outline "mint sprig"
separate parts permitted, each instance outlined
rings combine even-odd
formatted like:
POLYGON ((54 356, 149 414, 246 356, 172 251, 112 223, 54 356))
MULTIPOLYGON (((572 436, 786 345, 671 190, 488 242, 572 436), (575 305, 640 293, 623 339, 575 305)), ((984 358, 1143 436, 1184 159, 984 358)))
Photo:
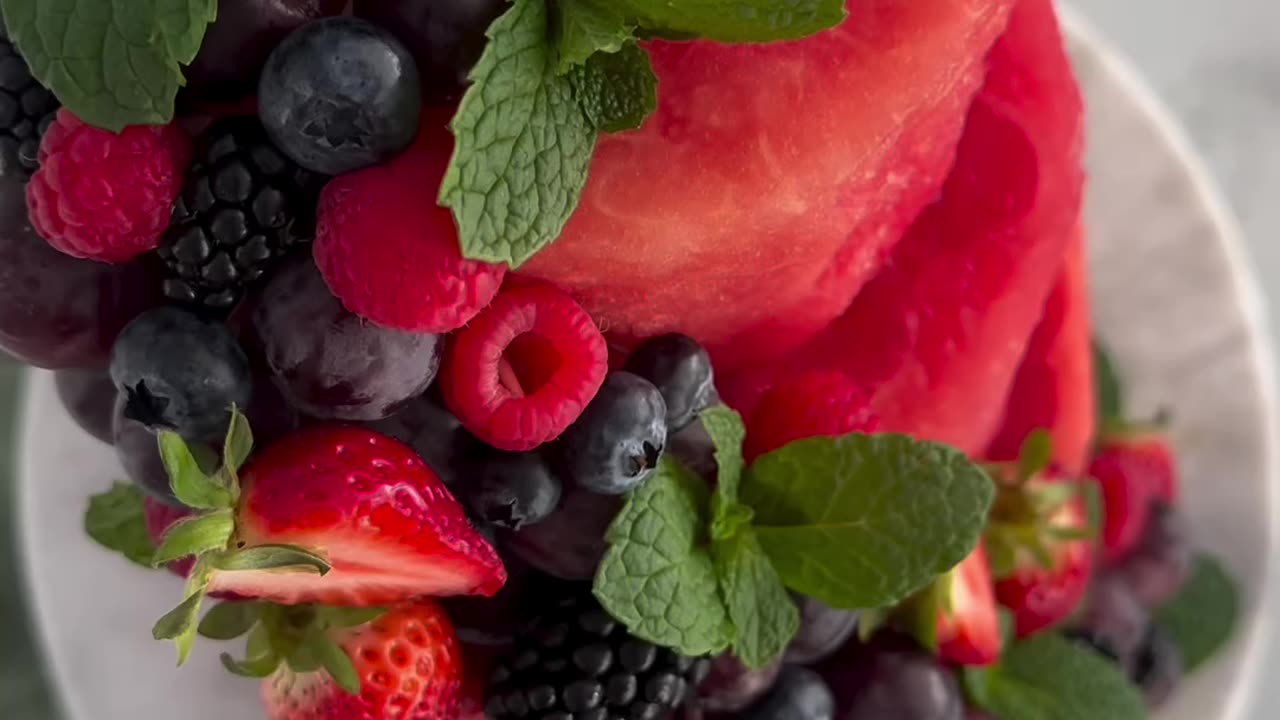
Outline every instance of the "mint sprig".
POLYGON ((150 568, 155 549, 147 530, 144 506, 144 494, 137 486, 117 481, 110 490, 92 497, 84 517, 84 529, 91 538, 108 549, 118 552, 130 561, 140 566, 150 568))
POLYGON ((1233 636, 1238 619, 1240 599, 1235 583, 1216 559, 1203 554, 1196 557, 1190 577, 1176 596, 1155 612, 1154 619, 1170 636, 1181 652, 1186 671, 1195 670, 1220 650, 1233 636))
POLYGON ((86 123, 117 132, 128 125, 164 124, 173 119, 175 94, 184 83, 182 67, 195 59, 208 25, 216 18, 217 0, 152 0, 148 2, 113 0, 0 0, 9 35, 30 65, 33 76, 56 94, 60 101, 86 123))
POLYGON ((972 703, 998 717, 1025 720, 1143 720, 1148 716, 1145 703, 1140 693, 1115 666, 1093 650, 1051 634, 1042 634, 1015 644, 1007 651, 1000 665, 992 668, 968 668, 963 675, 965 689, 972 703))
POLYGON ((574 67, 586 64, 589 59, 598 53, 616 53, 633 40, 637 25, 629 21, 615 0, 559 0, 555 5, 555 38, 558 51, 558 72, 565 73, 574 67))
POLYGON ((613 53, 600 52, 593 55, 580 66, 571 68, 569 76, 574 92, 591 127, 599 131, 613 133, 639 128, 657 106, 657 80, 647 54, 633 42, 628 42, 613 53))
POLYGON ((752 529, 746 528, 732 537, 714 541, 712 547, 723 596, 734 631, 733 653, 748 667, 757 668, 766 666, 783 653, 799 628, 799 613, 769 559, 760 548, 752 529))
POLYGON ((652 30, 676 32, 724 42, 767 42, 802 38, 837 25, 845 18, 844 0, 682 0, 678 3, 667 0, 619 0, 621 4, 641 27, 652 30))

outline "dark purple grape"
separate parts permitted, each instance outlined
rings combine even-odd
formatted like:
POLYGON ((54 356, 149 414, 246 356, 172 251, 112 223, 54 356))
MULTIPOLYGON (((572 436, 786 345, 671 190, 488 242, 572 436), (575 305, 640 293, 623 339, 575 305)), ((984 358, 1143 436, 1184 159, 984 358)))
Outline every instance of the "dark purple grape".
POLYGON ((1171 599, 1181 588, 1190 574, 1194 557, 1189 524, 1184 514, 1176 508, 1160 503, 1154 503, 1146 529, 1137 546, 1117 566, 1116 571, 1125 581, 1143 606, 1153 610, 1171 599))
POLYGON ((794 599, 800 612, 800 624, 798 632, 787 648, 785 659, 788 663, 809 664, 817 662, 833 653, 845 644, 857 629, 859 618, 858 611, 834 609, 818 600, 805 596, 796 595, 794 599))
POLYGON ((365 424, 368 428, 396 439, 411 447, 451 488, 459 489, 461 481, 467 477, 465 466, 475 457, 488 449, 466 431, 459 420, 446 409, 433 393, 429 392, 412 400, 391 417, 365 424))
POLYGON ((542 572, 567 580, 587 580, 593 577, 606 549, 604 533, 622 505, 622 498, 602 495, 575 488, 566 488, 559 509, 539 523, 515 532, 504 532, 500 535, 503 548, 542 572))
POLYGON ((706 480, 713 481, 716 476, 717 464, 714 456, 715 447, 701 422, 690 424, 677 432, 668 435, 667 452, 680 461, 685 467, 706 480))
POLYGON ((1126 673, 1131 672, 1147 635, 1150 624, 1150 615, 1137 599, 1123 578, 1112 572, 1104 572, 1097 576, 1077 618, 1071 624, 1064 634, 1069 638, 1085 644, 1114 662, 1126 673))
POLYGON ((919 647, 912 639, 893 633, 882 633, 866 645, 846 644, 840 652, 830 657, 819 666, 819 670, 836 696, 836 718, 844 720, 963 720, 966 708, 955 676, 933 656, 919 647))
POLYGON ((117 266, 69 257, 51 248, 33 229, 28 218, 23 184, 13 179, 0 180, 0 350, 28 364, 46 368, 105 367, 113 343, 119 331, 137 315, 160 302, 158 268, 150 258, 117 266))
POLYGON ((770 690, 781 669, 781 662, 775 662, 761 669, 749 669, 730 653, 725 653, 712 661, 710 672, 698 690, 697 703, 702 710, 714 713, 737 713, 754 703, 770 690))
POLYGON ((410 49, 417 61, 426 100, 434 103, 456 99, 467 84, 467 74, 479 59, 486 45, 485 32, 491 23, 507 9, 507 0, 355 0, 353 8, 355 14, 389 29, 410 49))
POLYGON ((1136 659, 1131 675, 1133 682, 1142 689, 1149 705, 1160 708, 1172 695, 1183 677, 1183 660, 1180 649, 1166 633, 1154 624, 1150 629, 1136 659))
POLYGON ((206 31, 199 52, 191 65, 187 67, 188 91, 209 99, 231 99, 252 94, 256 89, 259 74, 272 50, 293 30, 312 20, 341 13, 348 0, 218 0, 218 18, 206 31))
POLYGON ((771 691, 762 701, 740 716, 745 720, 833 720, 836 712, 834 695, 821 676, 807 668, 788 666, 783 669, 771 691))
POLYGON ((156 435, 140 422, 125 417, 123 410, 124 402, 117 402, 114 418, 113 440, 117 456, 129 479, 152 497, 167 504, 178 507, 182 506, 173 494, 168 476, 160 457, 156 435))
POLYGON ((105 369, 66 369, 55 372, 55 385, 59 399, 77 425, 94 437, 107 443, 113 443, 113 421, 117 396, 116 387, 105 369))
POLYGON ((965 716, 965 720, 995 720, 994 718, 985 712, 976 708, 967 708, 965 716))
POLYGON ((288 401, 302 413, 318 418, 358 421, 370 421, 386 418, 422 394, 435 378, 444 341, 439 335, 404 332, 380 328, 347 311, 331 293, 309 255, 295 257, 269 281, 255 301, 250 320, 250 345, 261 355, 276 384, 288 401))

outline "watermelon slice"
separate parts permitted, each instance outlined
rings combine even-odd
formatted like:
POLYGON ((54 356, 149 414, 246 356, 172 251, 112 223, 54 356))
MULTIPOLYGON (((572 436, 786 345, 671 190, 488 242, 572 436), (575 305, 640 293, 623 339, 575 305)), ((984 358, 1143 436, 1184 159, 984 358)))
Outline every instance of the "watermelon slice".
POLYGON ((691 334, 709 347, 720 370, 752 365, 796 347, 841 314, 926 204, 935 198, 953 158, 965 114, 984 77, 983 58, 1006 25, 1014 0, 849 0, 849 18, 840 27, 803 41, 756 46, 655 42, 649 48, 660 83, 660 106, 641 131, 602 138, 581 204, 561 237, 521 269, 568 290, 622 344, 670 330, 691 334))
POLYGON ((1082 190, 1082 102, 1064 50, 1051 0, 1023 0, 1016 8, 1008 30, 991 52, 985 86, 971 109, 954 168, 939 200, 921 215, 878 276, 861 293, 842 317, 786 360, 771 369, 755 369, 726 379, 721 388, 725 398, 748 414, 758 393, 782 373, 827 369, 844 371, 868 390, 882 429, 943 441, 971 453, 983 452, 997 427, 1017 368, 1079 221, 1082 190))
POLYGON ((1087 389, 1093 388, 1093 360, 1084 238, 1081 230, 1073 242, 1065 265, 1046 304, 1044 315, 1029 344, 1010 395, 1003 424, 987 453, 989 460, 1016 460, 1023 440, 1033 431, 1042 428, 1048 430, 1053 440, 1054 458, 1067 473, 1078 476, 1085 468, 1096 425, 1095 394, 1087 389))

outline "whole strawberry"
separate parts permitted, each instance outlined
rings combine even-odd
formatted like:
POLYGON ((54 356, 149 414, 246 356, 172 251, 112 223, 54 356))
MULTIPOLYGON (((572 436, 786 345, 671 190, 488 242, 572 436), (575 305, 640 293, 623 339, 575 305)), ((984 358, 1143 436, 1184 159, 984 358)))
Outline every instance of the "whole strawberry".
POLYGON ((1097 481, 1103 498, 1105 517, 1102 530, 1102 543, 1105 559, 1109 562, 1116 562, 1134 549, 1139 542, 1149 522, 1150 508, 1153 502, 1175 505, 1179 495, 1178 473, 1174 456, 1166 436, 1157 429, 1139 426, 1112 427, 1103 433, 1090 465, 1089 475, 1097 481))

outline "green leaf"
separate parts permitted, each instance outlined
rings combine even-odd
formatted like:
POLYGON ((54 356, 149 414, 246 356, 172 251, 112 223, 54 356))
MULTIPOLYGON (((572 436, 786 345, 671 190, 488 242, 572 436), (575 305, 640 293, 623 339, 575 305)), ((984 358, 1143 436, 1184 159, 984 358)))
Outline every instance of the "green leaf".
POLYGON ((89 124, 117 132, 127 125, 164 124, 173 118, 175 96, 183 81, 182 66, 191 62, 198 51, 206 29, 216 16, 217 0, 0 0, 9 34, 31 66, 32 74, 57 95, 64 105, 89 124))
POLYGON ((756 511, 756 536, 788 587, 838 608, 871 608, 896 604, 961 562, 977 545, 994 497, 994 482, 978 467, 955 449, 894 434, 866 435, 853 434, 838 438, 814 438, 798 441, 759 458, 747 472, 741 490, 742 500, 756 511))
POLYGON ((799 613, 769 559, 760 548, 753 534, 748 529, 729 540, 713 543, 713 551, 725 603, 736 632, 733 647, 735 655, 749 668, 764 668, 783 653, 799 627, 799 613))
POLYGON ((631 495, 605 535, 609 547, 595 577, 594 592, 604 608, 640 638, 693 656, 717 653, 726 648, 732 640, 730 624, 719 591, 715 568, 704 541, 707 534, 706 512, 708 493, 702 481, 672 458, 664 457, 652 477, 631 495))
POLYGON ((331 570, 331 565, 323 556, 304 548, 288 545, 273 545, 269 544, 251 547, 211 557, 214 568, 224 571, 259 570, 280 570, 289 569, 301 571, 314 571, 321 575, 325 575, 331 570))
POLYGON ((318 629, 313 628, 304 643, 311 653, 341 688, 350 694, 359 694, 361 687, 360 678, 350 657, 338 644, 318 629))
POLYGON ((208 611, 198 625, 198 635, 215 640, 230 640, 246 634, 255 626, 262 614, 262 603, 250 601, 226 601, 215 606, 208 611))
POLYGON ((1050 466, 1052 459, 1053 451, 1051 435, 1045 429, 1036 429, 1025 438, 1021 446, 1019 454, 1019 477, 1025 479, 1033 477, 1050 466))
POLYGON ((749 507, 736 501, 731 504, 726 505, 719 502, 719 495, 712 499, 713 512, 717 514, 713 519, 711 527, 711 536, 713 540, 727 540, 732 538, 744 529, 749 527, 754 517, 754 511, 749 507))
POLYGON ((369 608, 325 607, 319 610, 321 619, 330 626, 341 628, 349 628, 361 626, 373 621, 385 614, 386 608, 369 608))
POLYGON ((717 465, 717 485, 715 501, 726 507, 738 501, 739 490, 745 465, 742 452, 746 431, 741 417, 736 411, 724 406, 716 406, 702 411, 700 415, 700 419, 715 448, 714 455, 717 465))
POLYGON ((695 35, 724 42, 762 42, 802 38, 837 25, 845 19, 844 0, 679 0, 617 0, 629 15, 636 17, 642 27, 695 35))
POLYGON ((313 672, 320 669, 321 665, 319 657, 314 653, 314 648, 305 642, 298 642, 288 649, 288 654, 286 661, 293 672, 301 674, 313 672))
POLYGON ((155 550, 146 527, 143 493, 136 485, 116 481, 109 491, 92 496, 84 516, 84 530, 91 538, 108 549, 119 553, 132 562, 144 567, 151 568, 150 562, 155 550))
POLYGON ((617 52, 609 54, 599 53, 591 56, 584 65, 572 69, 568 74, 575 96, 591 126, 599 131, 613 133, 638 129, 657 106, 657 80, 646 52, 633 42, 627 44, 617 52))
POLYGON ((1094 340, 1095 386, 1097 409, 1099 416, 1098 428, 1102 428, 1116 421, 1122 421, 1125 416, 1122 386, 1110 356, 1100 341, 1094 340))
POLYGON ((1147 717, 1145 702, 1140 694, 1116 667, 1094 651, 1051 634, 1042 634, 1014 645, 1005 656, 1001 665, 990 669, 966 669, 963 682, 972 702, 998 717, 1019 720, 1141 720, 1147 717))
POLYGON ((233 500, 227 488, 203 471, 186 442, 174 432, 161 432, 158 436, 158 443, 162 461, 170 478, 171 486, 175 495, 183 504, 196 509, 219 509, 231 507, 233 500))
POLYGON ((585 64, 590 57, 597 53, 616 53, 634 37, 635 25, 629 22, 612 0, 561 0, 555 4, 557 46, 559 53, 558 72, 563 75, 574 66, 585 64))
POLYGON ((1178 594, 1169 603, 1155 611, 1155 620, 1171 637, 1182 653, 1184 666, 1189 671, 1196 669, 1209 659, 1229 641, 1235 631, 1239 610, 1239 595, 1235 583, 1216 559, 1207 555, 1199 555, 1195 560, 1191 575, 1178 594))
POLYGON ((440 188, 438 203, 451 209, 457 223, 462 254, 467 258, 517 266, 557 238, 578 203, 597 139, 573 93, 569 79, 556 74, 556 53, 549 47, 546 3, 541 0, 515 0, 508 11, 489 26, 487 47, 470 75, 471 83, 450 126, 456 139, 453 156, 440 188))
POLYGON ((223 466, 234 475, 243 465, 252 451, 254 440, 248 420, 239 409, 233 406, 223 448, 223 466))
POLYGON ((185 599, 181 604, 162 617, 153 627, 153 637, 158 640, 174 640, 177 647, 178 665, 184 664, 189 657, 196 634, 200 609, 206 594, 210 576, 210 569, 205 558, 197 561, 187 581, 185 599))
POLYGON ((153 567, 158 567, 177 559, 225 548, 234 532, 234 519, 231 509, 213 511, 203 515, 185 518, 172 525, 166 533, 152 560, 153 567))
POLYGON ((257 657, 251 657, 243 661, 234 659, 229 653, 221 653, 220 658, 222 664, 228 671, 237 676, 242 677, 259 679, 268 677, 275 672, 279 665, 279 658, 270 654, 257 657))

